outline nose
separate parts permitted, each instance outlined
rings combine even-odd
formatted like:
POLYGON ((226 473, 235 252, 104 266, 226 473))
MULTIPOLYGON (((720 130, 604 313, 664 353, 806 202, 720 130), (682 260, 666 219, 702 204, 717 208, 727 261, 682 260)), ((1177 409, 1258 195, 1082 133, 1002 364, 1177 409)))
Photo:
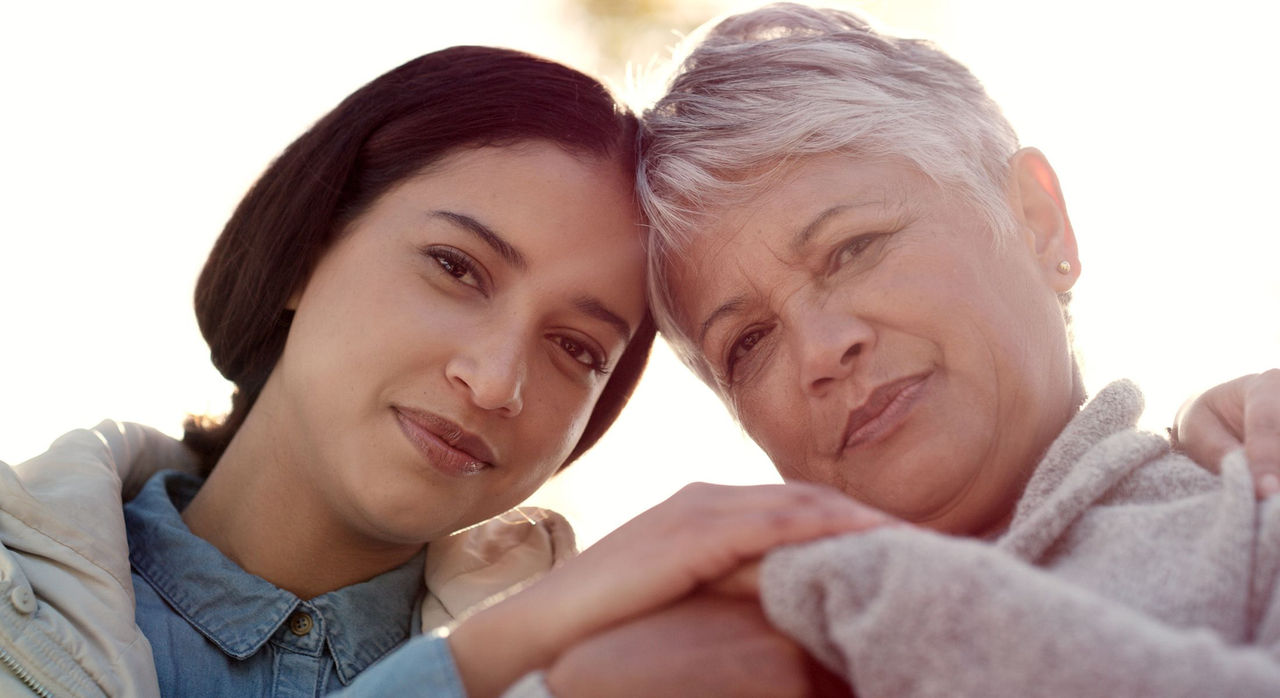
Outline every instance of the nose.
POLYGON ((522 411, 524 386, 526 379, 526 360, 521 342, 505 341, 483 346, 472 346, 470 351, 460 352, 446 363, 446 374, 450 383, 465 392, 474 405, 488 411, 496 411, 508 416, 516 416, 522 411))
POLYGON ((796 313, 793 321, 795 329, 790 333, 798 359, 801 387, 808 394, 818 396, 853 373, 861 358, 874 346, 875 332, 871 325, 854 313, 833 311, 823 308, 809 308, 796 313))

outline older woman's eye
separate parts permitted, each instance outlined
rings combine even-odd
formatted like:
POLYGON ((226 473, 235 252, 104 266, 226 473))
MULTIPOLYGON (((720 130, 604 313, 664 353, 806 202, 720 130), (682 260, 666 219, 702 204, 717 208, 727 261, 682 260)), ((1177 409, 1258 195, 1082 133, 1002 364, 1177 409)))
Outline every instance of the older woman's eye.
POLYGON ((556 336, 552 339, 559 347, 575 361, 600 374, 605 374, 609 371, 605 366, 605 359, 601 353, 583 341, 564 336, 556 336))
POLYGON ((732 382, 735 373, 735 369, 740 361, 745 358, 757 347, 760 342, 769 332, 771 328, 764 327, 753 329, 741 335, 731 344, 725 362, 727 380, 732 382))
POLYGON ((884 234, 869 234, 856 237, 848 241, 839 248, 833 256, 831 266, 832 271, 839 269, 855 259, 869 248, 873 243, 882 238, 884 234))

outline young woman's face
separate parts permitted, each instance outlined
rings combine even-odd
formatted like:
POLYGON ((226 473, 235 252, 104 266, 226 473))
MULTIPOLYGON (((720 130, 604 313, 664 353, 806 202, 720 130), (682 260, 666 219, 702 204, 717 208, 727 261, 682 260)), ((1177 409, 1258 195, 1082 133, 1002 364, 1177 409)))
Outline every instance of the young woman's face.
POLYGON ((500 513, 523 500, 557 470, 578 441, 594 405, 645 312, 642 245, 630 181, 617 163, 579 158, 548 142, 460 150, 384 194, 335 241, 293 300, 296 312, 284 351, 256 409, 270 408, 284 459, 298 469, 298 485, 362 535, 392 543, 422 543, 500 513))

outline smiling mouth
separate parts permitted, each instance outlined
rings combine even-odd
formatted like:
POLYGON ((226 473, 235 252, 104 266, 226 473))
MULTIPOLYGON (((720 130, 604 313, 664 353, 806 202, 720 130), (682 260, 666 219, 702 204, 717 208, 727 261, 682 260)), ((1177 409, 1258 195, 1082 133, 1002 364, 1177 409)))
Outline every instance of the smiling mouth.
POLYGON ((932 372, 926 372, 893 381, 876 387, 860 407, 850 412, 837 457, 846 451, 877 441, 896 431, 923 393, 925 385, 932 372))
POLYGON ((440 416, 425 412, 399 407, 393 407, 400 429, 405 436, 434 468, 444 474, 455 477, 472 476, 493 468, 495 458, 491 450, 480 437, 464 430, 458 425, 440 416))

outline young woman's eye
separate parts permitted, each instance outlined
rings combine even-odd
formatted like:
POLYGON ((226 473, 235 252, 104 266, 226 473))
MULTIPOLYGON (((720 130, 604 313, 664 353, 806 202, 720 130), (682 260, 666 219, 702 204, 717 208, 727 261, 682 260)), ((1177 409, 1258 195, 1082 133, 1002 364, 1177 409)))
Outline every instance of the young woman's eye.
POLYGON ((442 271, 455 279, 460 283, 484 291, 486 286, 478 266, 476 262, 464 253, 452 248, 440 246, 431 246, 423 250, 423 254, 435 262, 442 271))
POLYGON ((730 346, 725 360, 726 374, 727 379, 731 384, 735 376, 735 369, 740 361, 746 358, 769 332, 771 328, 759 327, 748 331, 736 338, 730 346))
POLYGON ((590 346, 587 342, 570 337, 557 335, 552 339, 561 349, 575 361, 598 373, 605 374, 609 371, 605 366, 605 359, 598 350, 590 346))

